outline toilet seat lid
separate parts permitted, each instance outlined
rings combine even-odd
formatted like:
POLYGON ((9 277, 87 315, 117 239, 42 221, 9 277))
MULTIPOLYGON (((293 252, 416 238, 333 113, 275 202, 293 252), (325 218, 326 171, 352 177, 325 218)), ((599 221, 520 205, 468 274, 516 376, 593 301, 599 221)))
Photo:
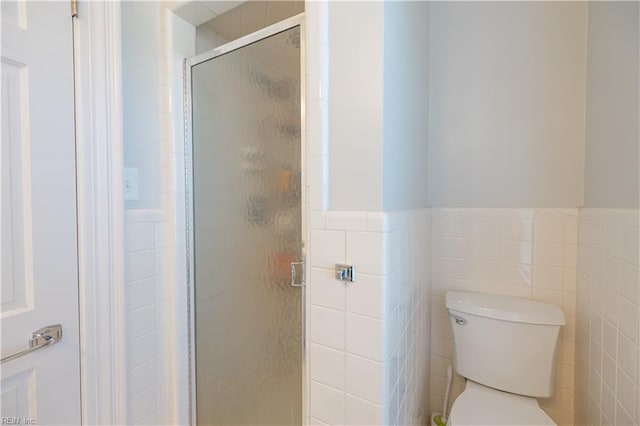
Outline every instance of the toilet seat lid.
POLYGON ((539 406, 535 399, 512 394, 489 388, 473 383, 471 387, 467 385, 465 391, 454 401, 449 418, 448 424, 452 426, 479 425, 523 425, 552 426, 556 425, 553 421, 539 406))

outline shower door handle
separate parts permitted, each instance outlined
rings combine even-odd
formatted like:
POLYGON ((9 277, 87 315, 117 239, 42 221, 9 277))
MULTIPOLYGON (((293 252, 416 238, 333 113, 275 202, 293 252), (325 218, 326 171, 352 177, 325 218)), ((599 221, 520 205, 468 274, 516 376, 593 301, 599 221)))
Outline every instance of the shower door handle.
POLYGON ((302 287, 306 285, 305 280, 305 259, 300 260, 302 261, 291 262, 291 286, 296 287, 302 287))

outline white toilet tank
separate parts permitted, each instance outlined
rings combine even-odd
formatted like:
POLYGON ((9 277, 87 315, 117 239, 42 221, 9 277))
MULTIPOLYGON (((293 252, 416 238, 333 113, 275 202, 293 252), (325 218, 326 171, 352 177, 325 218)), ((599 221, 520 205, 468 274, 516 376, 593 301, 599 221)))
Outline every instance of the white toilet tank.
POLYGON ((467 292, 451 291, 446 294, 446 304, 452 324, 454 340, 454 368, 458 374, 480 384, 511 393, 535 397, 549 397, 553 394, 555 374, 555 354, 560 327, 565 324, 564 314, 557 306, 513 297, 467 292))

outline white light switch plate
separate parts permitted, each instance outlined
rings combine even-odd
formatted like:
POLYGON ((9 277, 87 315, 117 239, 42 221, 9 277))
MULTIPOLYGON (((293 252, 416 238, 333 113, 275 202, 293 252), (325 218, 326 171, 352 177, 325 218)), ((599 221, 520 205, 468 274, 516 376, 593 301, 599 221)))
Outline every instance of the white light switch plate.
POLYGON ((124 200, 139 200, 139 191, 138 176, 139 178, 138 168, 124 168, 124 200))

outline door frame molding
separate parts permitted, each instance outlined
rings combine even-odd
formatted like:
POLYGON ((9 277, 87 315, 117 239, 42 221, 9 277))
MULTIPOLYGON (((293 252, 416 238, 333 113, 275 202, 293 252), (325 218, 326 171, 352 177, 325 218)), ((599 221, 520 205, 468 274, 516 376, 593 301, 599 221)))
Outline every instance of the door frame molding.
POLYGON ((81 393, 82 424, 127 424, 126 347, 125 317, 123 160, 121 58, 121 9, 119 1, 84 1, 79 4, 78 16, 73 19, 76 121, 76 148, 79 297, 81 393))

